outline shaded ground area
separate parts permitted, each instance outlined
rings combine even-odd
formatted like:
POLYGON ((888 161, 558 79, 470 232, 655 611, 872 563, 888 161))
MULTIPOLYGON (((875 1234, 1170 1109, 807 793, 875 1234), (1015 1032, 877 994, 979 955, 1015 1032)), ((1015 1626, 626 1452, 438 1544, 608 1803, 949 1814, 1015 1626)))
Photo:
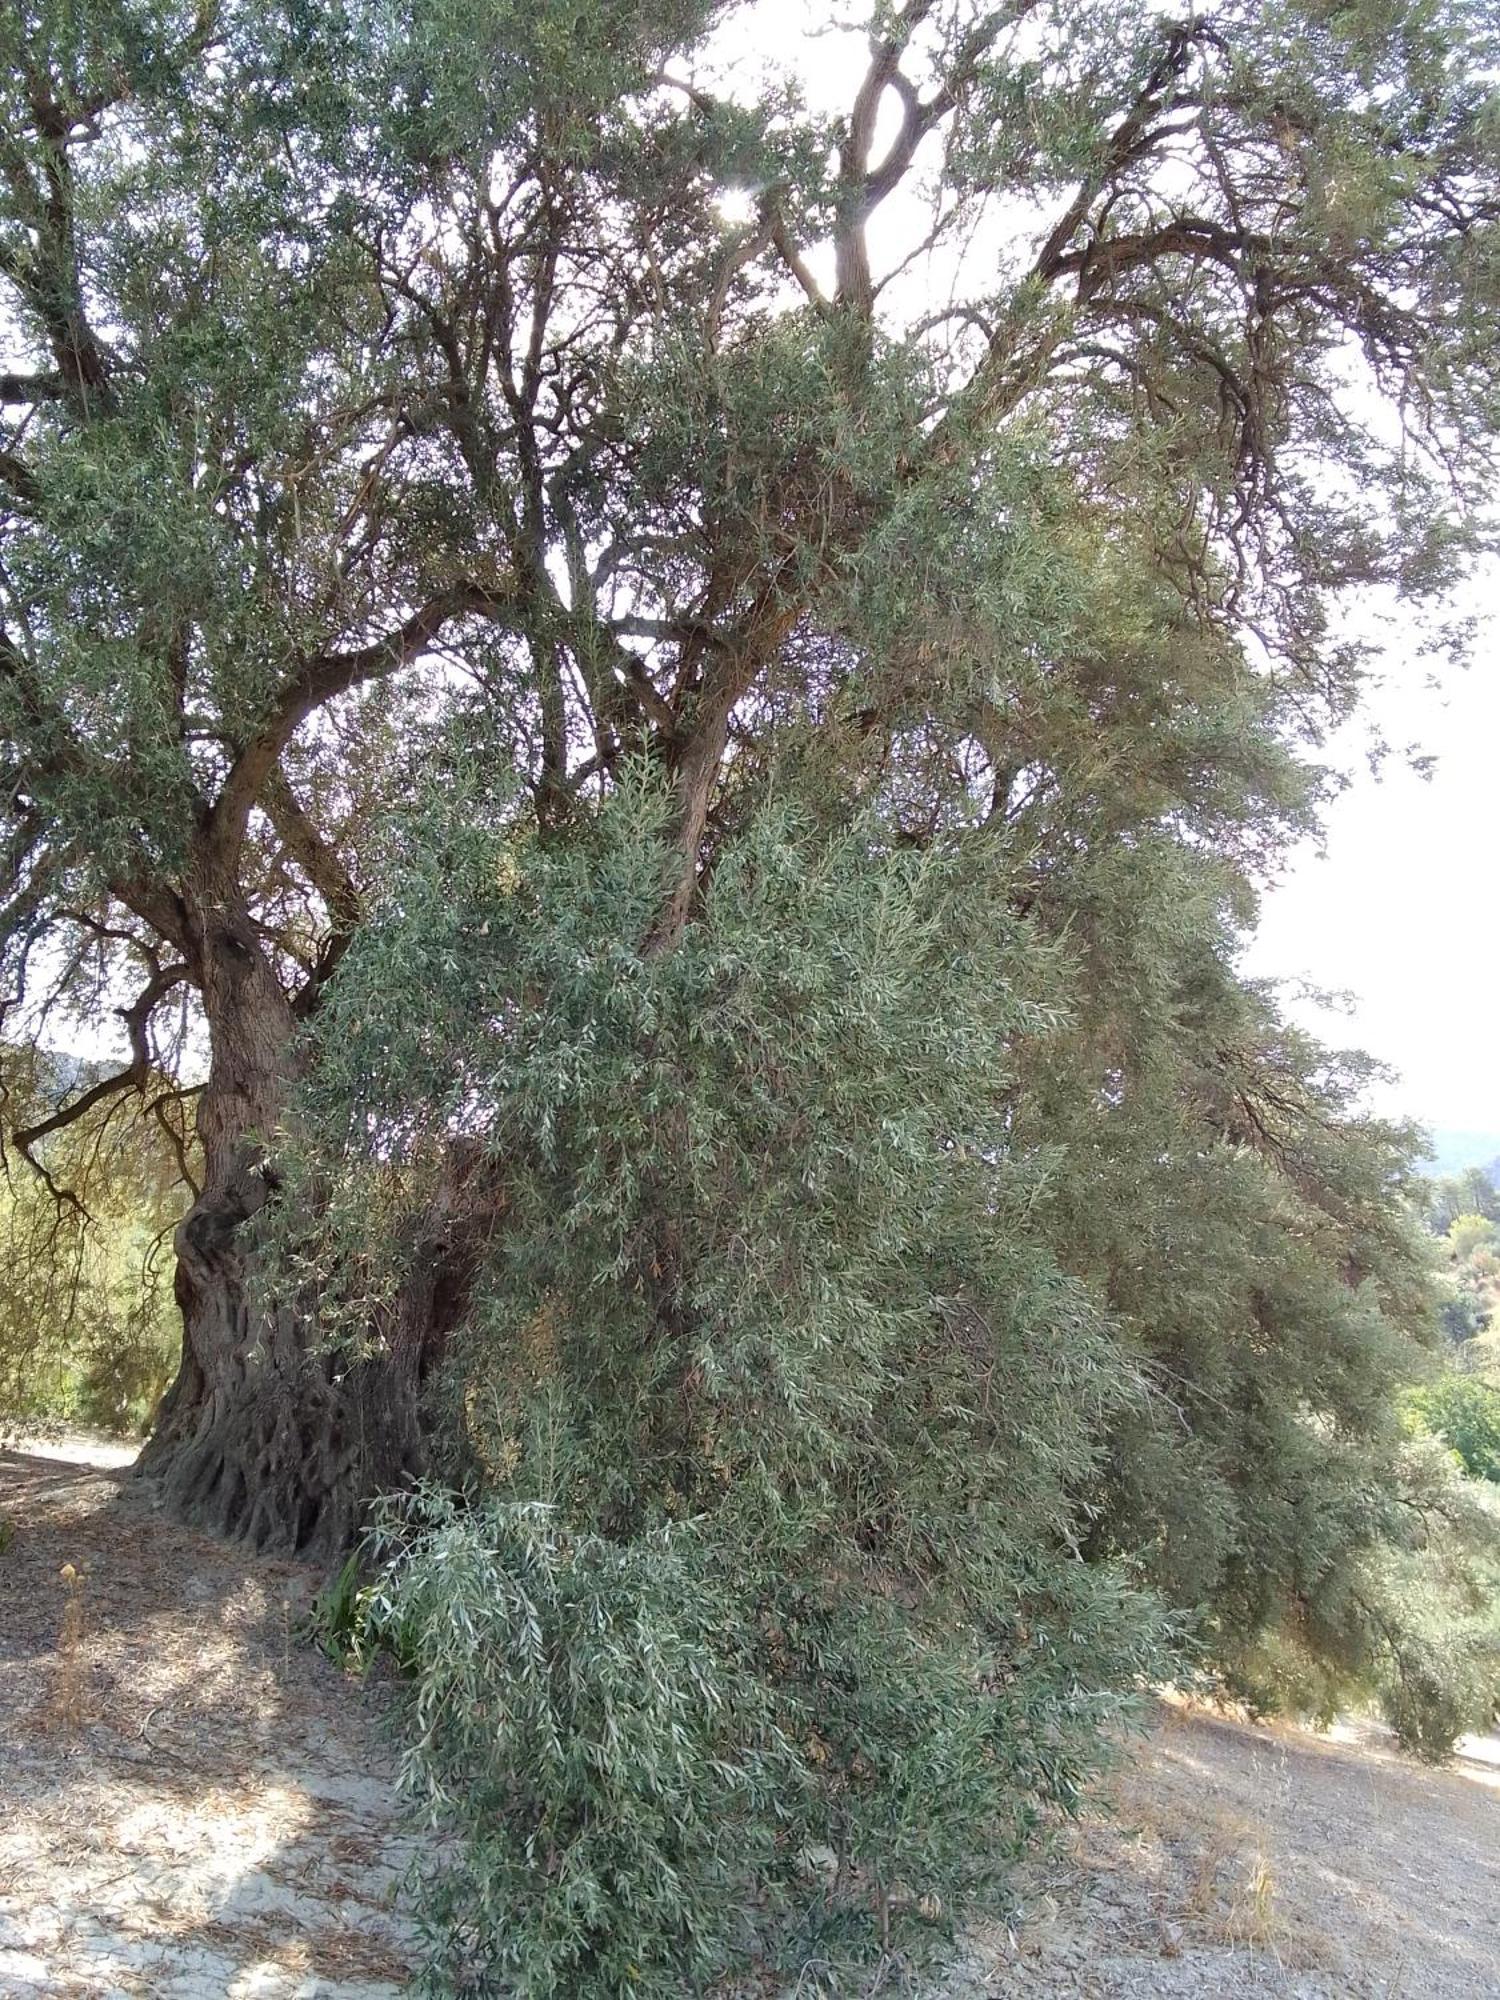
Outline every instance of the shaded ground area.
POLYGON ((405 1990, 410 1944, 392 1903, 407 1857, 393 1820, 390 1755, 372 1691, 351 1684, 295 1636, 314 1581, 301 1567, 247 1559, 154 1517, 147 1492, 97 1449, 81 1464, 73 1441, 46 1457, 46 1445, 0 1451, 0 1509, 10 1542, 0 1554, 0 1996, 148 1996, 157 2000, 311 2000, 313 1995, 385 2000, 405 1990), (59 1573, 65 1563, 79 1572, 72 1586, 59 1573))
MULTIPOLYGON (((394 1899, 410 1855, 397 1827, 379 1691, 345 1679, 295 1635, 316 1579, 298 1566, 251 1559, 161 1521, 111 1453, 70 1443, 0 1451, 0 1593, 0 1995, 195 2000, 387 2000, 404 1991, 415 1953, 394 1899)), ((1472 1742, 1454 1768, 1431 1773, 1399 1759, 1374 1727, 1348 1727, 1329 1737, 1259 1729, 1163 1705, 1155 1729, 1111 1784, 1114 1813, 1089 1817, 1018 1881, 1015 1918, 973 1932, 962 1962, 924 2000, 1154 1999, 1491 2000, 1500 1995, 1500 1741, 1472 1742)), ((821 1991, 810 1967, 799 2000, 821 1991)))

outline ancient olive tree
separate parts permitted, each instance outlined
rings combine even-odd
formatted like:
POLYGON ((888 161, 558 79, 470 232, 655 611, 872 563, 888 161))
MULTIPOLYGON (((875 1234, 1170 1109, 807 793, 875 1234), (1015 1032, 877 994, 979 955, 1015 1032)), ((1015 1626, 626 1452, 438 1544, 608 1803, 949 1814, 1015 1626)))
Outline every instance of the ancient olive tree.
MULTIPOLYGON (((1131 977, 1170 1014, 1196 957, 1227 965, 1247 880, 1313 812, 1318 784, 1292 750, 1354 701, 1362 667, 1337 613, 1352 586, 1436 601, 1473 543, 1494 418, 1496 128, 1483 9, 1231 3, 1189 11, 906 0, 834 42, 851 84, 840 113, 809 111, 793 79, 748 87, 724 37, 747 19, 695 1, 301 5, 34 0, 1 23, 0 270, 8 358, 0 384, 0 727, 5 747, 8 997, 27 1028, 111 1004, 124 1013, 123 1093, 164 1062, 195 1084, 203 1177, 176 1235, 184 1359, 148 1454, 176 1510, 266 1546, 331 1546, 422 1457, 417 1392, 466 1308, 506 1168, 476 1115, 423 1126, 430 1200, 396 1280, 361 1301, 357 1258, 295 1286, 257 1281, 292 1104, 339 1045, 317 1029, 376 903, 389 937, 392 823, 434 766, 484 797, 474 760, 516 774, 497 824, 525 822, 546 856, 592 853, 599 813, 637 769, 661 790, 654 901, 636 911, 643 964, 679 951, 719 869, 780 783, 819 803, 830 837, 873 811, 893 849, 973 855, 998 922, 1073 956, 1032 1028, 1084 997, 1086 1096, 1105 1109, 1129 1093, 1131 977), (1130 916, 1146 889, 1183 933, 1166 951, 1130 916), (352 1345, 327 1341, 323 1303, 365 1323, 352 1345), (1192 877, 1191 897, 1158 893, 1167 861, 1192 877)), ((442 1036, 446 962, 401 960, 400 1022, 442 1036)), ((1260 1148, 1264 1122, 1235 1108, 1236 1050, 1200 1085, 1210 1128, 1260 1148)), ((1013 1109, 1049 1145, 1041 1066, 1013 1109)), ((671 1256, 653 1252, 663 1325, 681 1324, 671 1256)), ((297 1201, 333 1198, 299 1172, 297 1201)))

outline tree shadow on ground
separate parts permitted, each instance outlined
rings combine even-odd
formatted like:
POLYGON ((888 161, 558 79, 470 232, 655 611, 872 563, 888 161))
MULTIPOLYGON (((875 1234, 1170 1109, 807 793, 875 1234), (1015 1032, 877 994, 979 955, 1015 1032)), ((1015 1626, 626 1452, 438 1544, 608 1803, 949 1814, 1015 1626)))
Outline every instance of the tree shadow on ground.
POLYGON ((335 1992, 349 2000, 381 2000, 405 1990, 412 1963, 411 1933, 400 1912, 398 1886, 411 1855, 394 1810, 392 1753, 381 1690, 350 1681, 304 1641, 299 1629, 321 1578, 305 1565, 251 1558, 161 1519, 146 1485, 123 1472, 57 1458, 54 1448, 0 1450, 0 1511, 9 1527, 0 1581, 0 1992, 29 1996, 131 1991, 201 2000, 257 2000, 335 1992))

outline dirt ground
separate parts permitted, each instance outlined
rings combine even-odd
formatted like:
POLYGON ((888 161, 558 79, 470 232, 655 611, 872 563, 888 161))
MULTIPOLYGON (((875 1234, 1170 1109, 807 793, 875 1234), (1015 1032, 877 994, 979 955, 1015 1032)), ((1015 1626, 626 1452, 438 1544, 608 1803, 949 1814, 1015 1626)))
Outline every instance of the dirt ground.
MULTIPOLYGON (((398 1892, 411 1852, 392 1805, 393 1758, 379 1689, 350 1682, 297 1637, 316 1578, 299 1566, 251 1560, 154 1518, 148 1491, 124 1476, 122 1453, 70 1440, 0 1452, 0 1623, 0 1997, 81 1996, 159 2000, 385 2000, 406 1990, 417 1953, 398 1892)), ((1398 1759, 1375 1727, 1350 1725, 1326 1737, 1257 1728, 1163 1704, 1151 1736, 1129 1755, 1109 1788, 1112 1810, 1091 1814, 1017 1880, 1015 1915, 972 1932, 960 1962, 923 2000, 1115 1999, 1496 2000, 1500 1978, 1500 1741, 1470 1741, 1452 1768, 1431 1773, 1398 1759)), ((820 1992, 811 1967, 800 2000, 820 1992)))
POLYGON ((119 1451, 93 1449, 81 1463, 76 1439, 48 1457, 46 1445, 0 1451, 0 1514, 10 1525, 10 1546, 0 1554, 0 1995, 181 2000, 389 2000, 405 1991, 412 1959, 409 1934, 394 1905, 407 1858, 392 1806, 392 1757, 374 1691, 350 1682, 296 1635, 316 1580, 302 1567, 247 1559, 154 1518, 146 1488, 122 1475, 119 1451), (58 1573, 67 1563, 81 1576, 72 1588, 58 1573))
POLYGON ((1217 2000, 1495 2000, 1500 1994, 1500 1740, 1468 1739, 1452 1766, 1433 1772, 1397 1755, 1387 1732, 1372 1724, 1345 1724, 1325 1737, 1292 1728, 1266 1729, 1163 1704, 1155 1729, 1104 1790, 1114 1805, 1069 1831, 1056 1861, 1031 1868, 1018 1885, 1020 1920, 975 1936, 962 1972, 939 1989, 946 2000, 1058 2000, 1062 1997, 1217 2000))

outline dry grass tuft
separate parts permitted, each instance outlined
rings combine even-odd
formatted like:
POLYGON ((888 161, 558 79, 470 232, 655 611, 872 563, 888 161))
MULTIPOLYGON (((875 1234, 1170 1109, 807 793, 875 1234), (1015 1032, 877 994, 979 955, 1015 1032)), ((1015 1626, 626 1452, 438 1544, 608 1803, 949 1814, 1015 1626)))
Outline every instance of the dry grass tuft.
POLYGON ((1184 1899, 1184 1914, 1195 1921, 1207 1918, 1219 1908, 1222 1901, 1221 1880, 1227 1868, 1241 1851, 1245 1831, 1241 1823, 1226 1816, 1216 1816, 1208 1827, 1194 1858, 1192 1875, 1184 1899))
POLYGON ((1225 1941, 1233 1945, 1258 1947, 1275 1951, 1274 1934, 1279 1927, 1275 1913, 1276 1885, 1273 1869, 1263 1849, 1257 1844, 1246 1876, 1233 1893, 1224 1927, 1225 1941))
POLYGON ((74 1730, 79 1729, 88 1718, 88 1666, 85 1650, 86 1621, 84 1575, 72 1562, 65 1562, 58 1573, 65 1595, 58 1640, 50 1722, 56 1728, 74 1730))

